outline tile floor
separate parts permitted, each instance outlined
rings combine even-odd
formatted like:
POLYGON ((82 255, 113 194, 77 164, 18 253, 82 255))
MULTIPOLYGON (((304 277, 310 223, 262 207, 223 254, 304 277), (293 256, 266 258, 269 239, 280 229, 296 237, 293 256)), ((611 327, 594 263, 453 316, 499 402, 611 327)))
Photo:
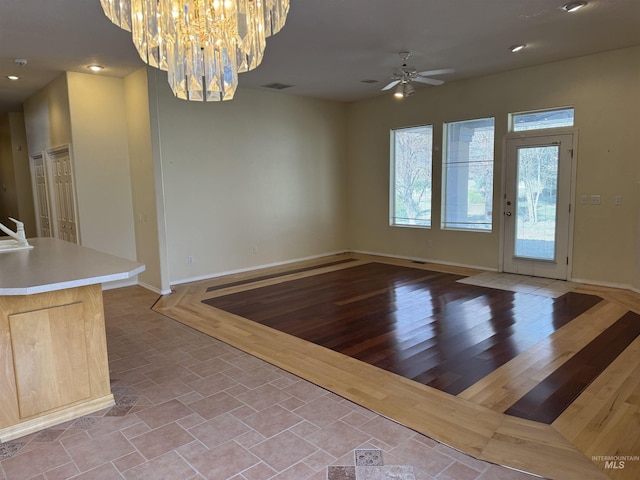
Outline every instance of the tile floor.
POLYGON ((58 480, 62 479, 95 480, 186 480, 197 479, 220 480, 372 480, 394 478, 404 480, 522 480, 534 477, 474 459, 391 421, 273 366, 149 310, 157 296, 137 286, 104 292, 112 387, 117 403, 112 408, 0 445, 0 480, 58 480))
POLYGON ((556 298, 567 293, 575 288, 577 284, 567 281, 514 274, 493 272, 484 272, 457 281, 461 283, 522 293, 526 293, 544 296, 552 298, 556 298))

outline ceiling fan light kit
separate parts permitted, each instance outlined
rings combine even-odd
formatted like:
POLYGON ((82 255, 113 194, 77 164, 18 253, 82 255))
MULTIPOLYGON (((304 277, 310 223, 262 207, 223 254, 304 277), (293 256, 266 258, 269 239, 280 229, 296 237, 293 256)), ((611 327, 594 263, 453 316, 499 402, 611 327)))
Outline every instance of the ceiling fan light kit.
POLYGON ((429 77, 433 75, 439 75, 453 73, 454 69, 441 69, 418 72, 416 68, 406 63, 411 54, 410 52, 398 52, 404 64, 392 73, 394 74, 390 77, 391 81, 380 90, 384 91, 389 90, 395 87, 394 96, 400 98, 404 98, 412 95, 416 92, 412 82, 424 83, 431 85, 441 85, 445 81, 429 77))
POLYGON ((414 94, 415 93, 415 89, 414 88, 411 84, 407 82, 408 83, 402 83, 398 84, 393 95, 397 98, 405 98, 414 94))

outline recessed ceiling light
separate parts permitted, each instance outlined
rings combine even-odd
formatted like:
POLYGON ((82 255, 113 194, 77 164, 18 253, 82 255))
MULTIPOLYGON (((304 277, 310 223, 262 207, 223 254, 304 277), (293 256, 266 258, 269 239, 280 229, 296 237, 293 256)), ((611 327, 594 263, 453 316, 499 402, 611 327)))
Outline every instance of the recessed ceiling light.
POLYGON ((6 78, 13 81, 16 81, 20 79, 21 78, 15 75, 8 75, 6 78))
POLYGON ((524 49, 527 46, 524 44, 520 44, 518 45, 514 45, 508 48, 513 53, 515 53, 524 49))
POLYGON ((579 10, 587 5, 587 2, 583 1, 578 1, 576 2, 571 2, 563 5, 562 8, 565 12, 571 13, 575 12, 579 10))
POLYGON ((88 65, 87 68, 92 71, 94 72, 98 72, 104 69, 104 67, 99 65, 88 65))

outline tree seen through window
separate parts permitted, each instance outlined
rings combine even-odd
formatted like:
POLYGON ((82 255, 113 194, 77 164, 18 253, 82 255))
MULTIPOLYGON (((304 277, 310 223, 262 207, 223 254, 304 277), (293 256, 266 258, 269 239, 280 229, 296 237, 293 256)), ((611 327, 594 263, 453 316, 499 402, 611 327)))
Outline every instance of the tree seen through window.
POLYGON ((392 178, 392 200, 391 225, 397 225, 420 226, 427 227, 431 225, 432 149, 432 125, 397 129, 392 132, 393 167, 392 178))

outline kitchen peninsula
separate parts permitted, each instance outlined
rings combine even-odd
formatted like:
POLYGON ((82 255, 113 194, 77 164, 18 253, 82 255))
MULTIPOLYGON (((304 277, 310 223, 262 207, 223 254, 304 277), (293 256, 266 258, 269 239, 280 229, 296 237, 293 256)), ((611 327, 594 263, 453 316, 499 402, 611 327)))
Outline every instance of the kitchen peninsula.
POLYGON ((54 238, 28 239, 33 248, 16 251, 0 251, 0 406, 0 443, 106 408, 115 403, 110 388, 102 291, 102 283, 131 278, 144 270, 144 265, 54 238))

